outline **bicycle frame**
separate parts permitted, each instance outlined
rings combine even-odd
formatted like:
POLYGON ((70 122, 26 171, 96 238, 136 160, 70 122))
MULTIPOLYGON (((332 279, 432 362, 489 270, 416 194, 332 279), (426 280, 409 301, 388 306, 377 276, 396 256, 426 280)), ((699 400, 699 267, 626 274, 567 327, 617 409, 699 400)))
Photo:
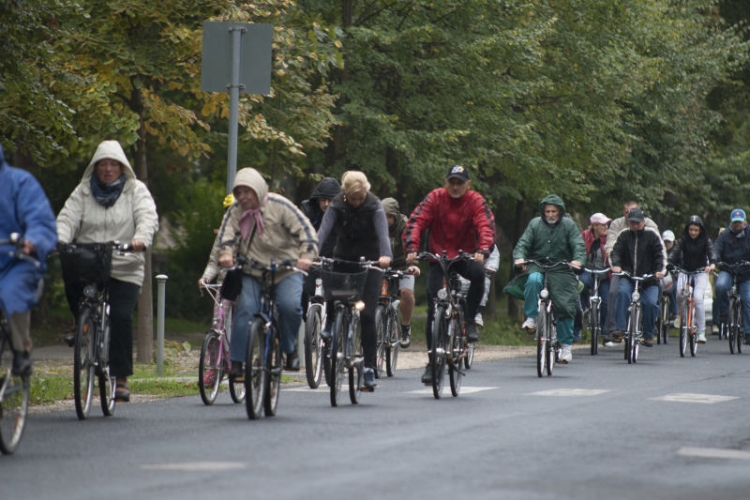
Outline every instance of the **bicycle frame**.
POLYGON ((398 357, 400 325, 399 319, 400 291, 400 282, 406 273, 388 268, 384 271, 376 316, 376 330, 378 334, 377 361, 378 372, 382 372, 384 367, 388 377, 393 376, 395 371, 398 357))
POLYGON ((640 289, 642 282, 652 277, 654 274, 649 274, 638 276, 622 270, 620 273, 613 273, 613 274, 631 279, 634 283, 633 290, 628 308, 629 314, 625 343, 624 359, 628 360, 628 364, 636 364, 640 345, 642 341, 643 334, 642 325, 642 305, 640 301, 641 290, 640 289))
POLYGON ((728 339, 731 354, 742 352, 743 333, 742 330, 742 302, 741 295, 739 291, 738 274, 739 269, 746 266, 750 266, 750 261, 742 261, 732 264, 720 262, 716 266, 721 270, 729 273, 732 277, 732 285, 728 292, 728 322, 721 322, 720 330, 728 339))
POLYGON ((680 274, 685 276, 685 284, 683 289, 678 291, 680 325, 680 337, 679 348, 680 356, 684 358, 687 345, 689 342, 691 357, 696 356, 697 342, 696 335, 698 330, 694 324, 695 304, 696 304, 694 295, 695 289, 694 284, 695 276, 704 272, 704 268, 694 271, 688 271, 678 267, 674 267, 680 274))
POLYGON ((608 273, 610 268, 603 269, 599 270, 586 268, 585 270, 591 274, 593 279, 592 293, 589 298, 589 319, 588 324, 591 336, 591 355, 598 355, 598 349, 599 339, 601 335, 601 321, 600 314, 602 298, 599 294, 599 288, 602 277, 608 273))

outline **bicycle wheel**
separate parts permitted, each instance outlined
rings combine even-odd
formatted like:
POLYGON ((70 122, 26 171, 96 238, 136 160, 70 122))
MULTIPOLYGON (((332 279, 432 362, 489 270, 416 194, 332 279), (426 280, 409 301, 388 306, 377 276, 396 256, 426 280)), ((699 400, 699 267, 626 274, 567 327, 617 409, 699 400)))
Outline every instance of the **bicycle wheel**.
POLYGON ((343 379, 346 369, 344 347, 344 331, 346 324, 344 308, 337 310, 333 328, 333 332, 331 344, 331 353, 330 360, 331 364, 330 371, 330 401, 332 406, 337 407, 339 400, 339 394, 341 390, 343 379))
POLYGON ((684 357, 685 355, 688 340, 690 324, 689 323, 688 301, 683 299, 681 302, 680 306, 679 349, 680 357, 684 357))
POLYGON ((256 419, 262 417, 262 408, 266 386, 266 382, 267 372, 264 360, 265 336, 265 326, 263 320, 259 318, 255 318, 252 322, 249 329, 245 365, 245 375, 244 379, 246 412, 249 419, 256 419))
POLYGON ((449 375, 451 391, 454 398, 459 395, 462 383, 463 374, 460 369, 464 355, 463 351, 464 347, 464 336, 461 335, 461 320, 457 317, 453 317, 450 323, 450 333, 449 337, 452 343, 451 349, 453 354, 452 361, 449 365, 449 375))
POLYGON ((99 361, 99 366, 97 370, 100 400, 100 404, 104 416, 113 416, 115 411, 116 401, 115 393, 116 391, 116 383, 115 378, 111 376, 109 359, 110 333, 109 321, 108 306, 100 308, 100 316, 101 322, 99 330, 102 337, 98 342, 98 346, 99 352, 97 358, 99 361))
POLYGON ((741 314, 742 316, 741 301, 736 299, 734 306, 734 321, 736 333, 735 332, 736 346, 736 350, 738 354, 742 352, 743 337, 742 322, 741 314))
MULTIPOLYGON (((537 354, 537 369, 538 377, 543 377, 544 372, 546 365, 546 358, 547 354, 546 345, 546 317, 544 312, 540 312, 536 322, 536 332, 537 354)), ((541 306, 539 309, 543 309, 541 306)))
POLYGON ((471 369, 473 363, 475 350, 475 342, 468 342, 466 348, 466 354, 464 358, 464 367, 467 369, 471 369))
POLYGON ((323 356, 323 344, 321 336, 322 323, 321 320, 321 313, 322 305, 317 303, 310 303, 305 323, 304 347, 305 355, 305 366, 307 382, 310 388, 315 389, 319 387, 322 374, 323 366, 322 360, 323 356))
POLYGON ((6 336, 0 346, 0 387, 2 391, 0 395, 0 451, 4 454, 11 454, 15 452, 22 437, 25 426, 28 409, 30 389, 30 377, 13 375, 11 371, 13 362, 13 352, 6 336))
POLYGON ((92 403, 95 373, 95 367, 93 361, 93 336, 97 326, 92 310, 84 306, 80 311, 76 336, 74 356, 74 397, 77 416, 82 420, 88 417, 92 403))
POLYGON ((444 306, 437 306, 435 313, 435 317, 433 322, 432 341, 432 346, 429 357, 432 370, 432 383, 433 395, 436 399, 440 399, 442 391, 446 360, 446 339, 448 332, 448 325, 444 306))
POLYGON ((350 333, 348 336, 346 353, 350 363, 348 376, 350 400, 352 404, 358 404, 362 390, 363 380, 363 358, 361 338, 361 324, 359 318, 358 313, 354 313, 350 326, 350 333))
POLYGON ((545 347, 546 351, 545 360, 545 370, 548 376, 551 376, 553 371, 554 365, 557 360, 557 347, 555 326, 550 315, 545 318, 545 328, 546 336, 545 347))
POLYGON ((640 324, 640 317, 638 305, 633 305, 631 309, 627 334, 628 338, 628 344, 627 359, 629 364, 635 364, 637 360, 639 345, 637 334, 640 324))
POLYGON ((264 410, 266 416, 276 416, 280 394, 281 380, 283 368, 282 354, 280 336, 276 323, 272 324, 270 334, 267 338, 271 343, 266 364, 266 386, 264 396, 264 410))
POLYGON ((668 335, 670 327, 670 321, 669 323, 671 299, 668 294, 663 294, 660 299, 660 305, 657 334, 658 336, 657 341, 660 345, 662 343, 666 345, 668 344, 668 335))
POLYGON ((218 394, 222 375, 222 368, 219 364, 220 343, 218 334, 214 331, 207 332, 202 345, 199 363, 199 378, 198 382, 201 398, 205 405, 213 405, 218 394))
POLYGON ((588 324, 591 337, 590 352, 591 355, 597 355, 600 336, 599 313, 599 301, 592 299, 590 302, 588 324))
MULTIPOLYGON (((376 367, 378 373, 386 373, 388 370, 386 356, 387 358, 388 344, 389 339, 388 330, 388 313, 385 305, 379 304, 376 308, 375 318, 376 332, 376 344, 377 348, 376 355, 376 367)), ((392 376, 389 372, 387 376, 392 376)))
POLYGON ((729 314, 728 337, 728 341, 731 355, 732 353, 734 355, 738 336, 737 319, 735 316, 735 299, 730 297, 729 302, 729 314))
POLYGON ((392 377, 395 373, 397 366, 400 343, 399 339, 400 335, 400 323, 397 309, 392 304, 388 316, 389 331, 390 333, 387 338, 386 361, 387 376, 392 377))

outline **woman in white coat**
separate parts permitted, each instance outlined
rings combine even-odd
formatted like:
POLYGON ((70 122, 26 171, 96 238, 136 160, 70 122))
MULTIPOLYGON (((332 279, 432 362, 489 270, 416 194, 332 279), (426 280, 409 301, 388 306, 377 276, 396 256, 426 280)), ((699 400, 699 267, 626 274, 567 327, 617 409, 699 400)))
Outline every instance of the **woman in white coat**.
MULTIPOLYGON (((150 245, 158 226, 158 218, 154 201, 145 184, 138 180, 119 142, 111 140, 100 143, 79 184, 67 200, 57 219, 58 238, 61 243, 98 243, 116 240, 130 242, 135 250, 139 251, 150 245)), ((130 394, 126 378, 132 374, 133 344, 133 315, 144 278, 145 258, 141 252, 123 255, 113 255, 109 283, 110 323, 110 374, 116 378, 116 399, 129 402, 130 394)), ((72 312, 76 317, 83 286, 79 283, 66 283, 66 296, 72 312)))

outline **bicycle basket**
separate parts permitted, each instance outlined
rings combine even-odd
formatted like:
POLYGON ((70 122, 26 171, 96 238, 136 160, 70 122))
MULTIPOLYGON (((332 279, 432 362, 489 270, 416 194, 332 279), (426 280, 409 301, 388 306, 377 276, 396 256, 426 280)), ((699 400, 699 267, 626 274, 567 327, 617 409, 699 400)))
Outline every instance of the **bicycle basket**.
POLYGON ((112 256, 112 247, 105 243, 90 243, 86 244, 58 244, 58 251, 62 268, 63 280, 68 284, 85 283, 95 283, 100 286, 105 285, 110 276, 112 256))
POLYGON ((324 295, 326 301, 344 300, 345 301, 355 301, 360 299, 367 279, 368 270, 366 269, 351 273, 338 272, 328 269, 321 269, 321 277, 323 281, 324 295))

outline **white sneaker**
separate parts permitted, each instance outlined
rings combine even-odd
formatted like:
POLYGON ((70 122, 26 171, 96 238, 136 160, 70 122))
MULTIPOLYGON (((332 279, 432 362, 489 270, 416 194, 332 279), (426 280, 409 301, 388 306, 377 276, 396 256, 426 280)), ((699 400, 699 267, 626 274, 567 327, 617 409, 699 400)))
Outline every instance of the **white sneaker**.
POLYGON ((522 328, 532 332, 535 331, 536 327, 536 323, 535 318, 528 317, 522 324, 522 328))
POLYGON ((697 335, 697 343, 704 344, 705 344, 707 339, 706 340, 705 332, 698 332, 697 335))
POLYGON ((483 320, 482 313, 478 311, 475 317, 475 322, 477 326, 483 327, 483 320))
POLYGON ((559 363, 564 364, 569 364, 572 360, 571 345, 567 344, 561 344, 560 347, 561 347, 559 359, 559 363))

